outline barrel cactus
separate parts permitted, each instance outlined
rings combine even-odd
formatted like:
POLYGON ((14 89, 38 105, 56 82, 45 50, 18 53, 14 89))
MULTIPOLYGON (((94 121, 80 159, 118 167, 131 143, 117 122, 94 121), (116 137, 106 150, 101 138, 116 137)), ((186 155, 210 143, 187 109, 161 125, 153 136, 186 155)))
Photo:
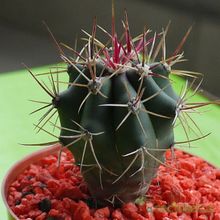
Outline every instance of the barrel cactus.
MULTIPOLYGON (((51 90, 35 75, 28 69, 36 81, 53 100, 47 103, 41 102, 46 105, 34 112, 50 107, 36 126, 40 130, 44 130, 44 125, 58 112, 60 126, 54 125, 60 129, 59 141, 62 149, 67 148, 73 153, 76 163, 79 167, 93 199, 101 206, 108 204, 119 206, 124 203, 134 201, 138 198, 145 195, 151 181, 155 177, 159 165, 164 163, 164 154, 166 150, 173 147, 175 143, 173 129, 177 118, 186 110, 205 105, 200 103, 188 105, 184 100, 184 94, 180 97, 174 91, 169 77, 172 65, 182 60, 183 55, 180 51, 190 31, 188 31, 171 57, 166 58, 165 38, 168 27, 160 33, 151 35, 150 31, 145 28, 142 34, 135 38, 131 37, 126 12, 123 23, 124 31, 119 41, 115 28, 113 12, 112 34, 97 25, 95 19, 91 34, 84 31, 88 37, 84 46, 79 52, 64 44, 59 44, 51 34, 59 50, 62 60, 67 64, 66 68, 54 72, 50 70, 51 90), (69 77, 65 91, 60 92, 57 87, 60 81, 57 75, 65 71, 69 77), (101 43, 96 37, 96 28, 99 28, 110 38, 106 44, 101 43), (72 51, 75 57, 65 55, 64 47, 72 51), (156 61, 159 52, 162 52, 162 60, 156 61)), ((197 73, 182 71, 178 73, 194 78, 198 77, 197 73)))

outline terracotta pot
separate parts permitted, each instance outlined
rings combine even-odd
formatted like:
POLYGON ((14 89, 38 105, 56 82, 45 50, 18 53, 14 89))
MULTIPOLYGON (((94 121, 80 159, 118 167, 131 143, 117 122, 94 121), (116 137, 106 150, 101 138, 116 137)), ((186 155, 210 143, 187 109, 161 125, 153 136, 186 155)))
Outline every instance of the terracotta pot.
POLYGON ((43 157, 53 153, 57 152, 60 147, 59 143, 54 145, 50 146, 38 151, 31 154, 25 157, 21 160, 15 163, 6 174, 2 184, 2 190, 1 188, 3 201, 8 211, 8 219, 11 220, 19 220, 12 211, 9 206, 7 202, 7 197, 8 189, 11 183, 15 180, 17 176, 21 173, 32 163, 36 162, 42 158, 43 157))

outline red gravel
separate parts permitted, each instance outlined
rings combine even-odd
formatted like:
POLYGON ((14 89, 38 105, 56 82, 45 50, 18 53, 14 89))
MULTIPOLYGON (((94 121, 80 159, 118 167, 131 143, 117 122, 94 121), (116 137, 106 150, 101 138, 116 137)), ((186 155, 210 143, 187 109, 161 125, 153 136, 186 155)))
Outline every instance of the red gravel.
POLYGON ((171 159, 171 153, 169 150, 166 155, 167 163, 171 165, 168 167, 160 166, 157 178, 154 179, 146 196, 147 200, 141 201, 137 204, 129 203, 124 205, 119 209, 114 209, 111 207, 106 207, 99 209, 89 208, 86 202, 89 198, 89 194, 80 174, 78 166, 73 165, 74 160, 70 152, 67 151, 62 154, 61 164, 58 170, 57 165, 57 156, 53 154, 42 159, 39 163, 30 165, 10 186, 8 194, 8 204, 20 220, 94 220, 188 220, 192 219, 197 220, 220 220, 220 170, 215 168, 199 158, 187 154, 180 151, 175 151, 175 159, 171 159))

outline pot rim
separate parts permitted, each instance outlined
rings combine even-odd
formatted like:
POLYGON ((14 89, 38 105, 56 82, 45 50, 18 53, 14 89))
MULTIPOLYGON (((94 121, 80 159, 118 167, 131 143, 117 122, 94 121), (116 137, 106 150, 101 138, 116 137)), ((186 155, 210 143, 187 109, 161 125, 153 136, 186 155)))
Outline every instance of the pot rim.
POLYGON ((35 162, 39 160, 41 158, 48 155, 49 153, 53 154, 54 153, 59 149, 61 145, 58 143, 51 145, 44 148, 36 151, 25 156, 24 157, 13 164, 6 173, 3 179, 1 189, 1 193, 3 202, 6 208, 7 208, 8 214, 10 214, 14 219, 19 220, 18 218, 11 209, 7 201, 8 189, 11 183, 13 182, 17 175, 18 175, 30 164, 29 161, 35 162))

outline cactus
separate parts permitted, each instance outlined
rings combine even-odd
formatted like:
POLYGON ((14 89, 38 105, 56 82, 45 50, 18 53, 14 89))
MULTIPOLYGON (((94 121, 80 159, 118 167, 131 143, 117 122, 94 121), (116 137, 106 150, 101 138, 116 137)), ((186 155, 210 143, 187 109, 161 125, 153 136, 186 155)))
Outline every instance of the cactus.
MULTIPOLYGON (((171 67, 177 62, 182 60, 183 54, 179 53, 190 31, 188 31, 171 57, 166 59, 165 39, 168 27, 160 33, 149 37, 150 31, 145 29, 141 35, 132 40, 129 28, 127 14, 125 14, 123 39, 119 41, 114 26, 114 13, 113 13, 112 33, 110 34, 102 28, 96 25, 96 19, 94 22, 91 35, 85 32, 88 37, 87 42, 80 52, 64 44, 58 44, 50 31, 59 50, 62 60, 68 65, 66 69, 55 72, 50 71, 51 90, 46 86, 27 68, 37 82, 53 100, 33 113, 49 107, 50 108, 40 120, 36 127, 47 132, 43 127, 58 111, 60 126, 53 125, 60 129, 59 141, 62 145, 61 149, 68 148, 73 154, 91 194, 92 198, 101 206, 108 204, 119 206, 126 202, 134 201, 138 198, 145 195, 151 181, 155 177, 159 165, 164 163, 164 154, 166 150, 173 147, 175 143, 173 128, 177 118, 184 114, 187 110, 203 106, 210 103, 198 103, 187 105, 185 97, 187 92, 186 87, 180 97, 173 90, 169 76, 172 72, 171 67), (60 82, 58 76, 59 72, 67 72, 69 76, 68 86, 64 91, 60 92, 56 85, 60 82), (111 39, 105 46, 95 37, 97 26, 111 39), (65 55, 63 47, 69 49, 77 57, 73 58, 65 55), (162 60, 156 61, 159 51, 163 53, 162 60), (57 80, 53 79, 55 73, 57 80), (112 42, 111 48, 108 43, 112 42)), ((200 74, 184 71, 172 71, 193 78, 197 78, 200 74)), ((187 134, 187 142, 190 142, 187 134)))

